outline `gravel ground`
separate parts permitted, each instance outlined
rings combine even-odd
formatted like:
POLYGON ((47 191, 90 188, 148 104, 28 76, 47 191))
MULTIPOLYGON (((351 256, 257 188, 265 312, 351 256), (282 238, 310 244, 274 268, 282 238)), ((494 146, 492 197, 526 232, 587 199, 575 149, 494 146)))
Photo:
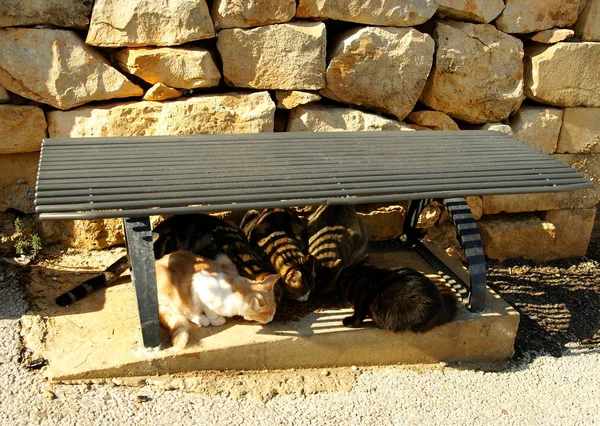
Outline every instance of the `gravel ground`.
MULTIPOLYGON (((331 370, 327 375, 355 378, 353 384, 337 391, 315 393, 301 392, 286 395, 270 394, 266 397, 237 397, 168 390, 155 386, 129 387, 112 384, 60 385, 46 382, 38 372, 27 370, 21 363, 20 318, 27 308, 22 282, 24 275, 0 263, 0 425, 142 425, 171 425, 186 421, 196 425, 322 425, 412 424, 417 425, 587 425, 600 424, 600 226, 598 226, 586 258, 541 265, 522 261, 490 265, 490 285, 522 313, 514 359, 501 365, 463 365, 362 368, 357 371, 331 370)), ((304 380, 300 370, 296 379, 304 380)))
POLYGON ((59 385, 47 383, 38 373, 26 370, 20 363, 19 317, 26 311, 26 304, 18 274, 13 269, 0 270, 0 394, 0 425, 73 425, 136 424, 169 425, 184 421, 200 425, 226 425, 289 424, 300 425, 341 424, 345 425, 386 424, 456 424, 467 425, 490 424, 558 424, 563 425, 600 423, 600 368, 600 349, 596 344, 580 345, 573 343, 558 357, 523 351, 519 359, 500 366, 484 366, 463 365, 424 367, 392 367, 359 369, 354 386, 348 391, 319 393, 311 395, 276 395, 262 400, 219 396, 209 397, 194 393, 162 390, 155 386, 133 387, 94 384, 84 385, 59 385))

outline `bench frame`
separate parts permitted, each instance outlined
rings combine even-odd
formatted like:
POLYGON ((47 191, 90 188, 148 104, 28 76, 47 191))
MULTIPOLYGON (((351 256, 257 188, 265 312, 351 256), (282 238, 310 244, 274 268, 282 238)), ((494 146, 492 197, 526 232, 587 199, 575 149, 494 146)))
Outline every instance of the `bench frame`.
POLYGON ((554 192, 592 187, 590 180, 568 166, 502 133, 489 131, 437 131, 425 132, 273 133, 238 135, 214 135, 112 138, 44 139, 42 146, 36 191, 36 210, 42 219, 85 219, 122 218, 140 317, 143 345, 147 347, 160 346, 160 330, 150 215, 189 213, 212 213, 230 210, 334 204, 356 204, 410 201, 403 231, 408 243, 426 260, 449 277, 468 308, 475 313, 485 308, 486 280, 485 257, 478 229, 464 197, 471 195, 491 195, 554 192), (431 199, 441 199, 456 226, 458 239, 464 250, 469 277, 467 282, 424 242, 416 225, 420 214, 431 199))

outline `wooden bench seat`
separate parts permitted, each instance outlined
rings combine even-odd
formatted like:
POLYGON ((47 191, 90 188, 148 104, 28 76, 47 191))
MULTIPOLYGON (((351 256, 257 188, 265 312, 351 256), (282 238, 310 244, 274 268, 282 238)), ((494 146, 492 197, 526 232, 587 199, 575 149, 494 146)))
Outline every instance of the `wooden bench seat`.
POLYGON ((333 204, 360 204, 411 200, 406 229, 407 235, 417 241, 416 220, 429 199, 442 198, 455 221, 460 239, 467 253, 472 282, 465 283, 467 304, 473 311, 484 308, 485 262, 477 228, 462 196, 555 192, 590 187, 592 183, 574 169, 500 132, 484 131, 433 131, 420 132, 265 133, 257 134, 47 139, 43 141, 35 196, 36 210, 41 219, 78 219, 123 218, 142 325, 144 346, 158 346, 158 322, 155 281, 149 216, 162 214, 203 213, 262 208, 333 204))

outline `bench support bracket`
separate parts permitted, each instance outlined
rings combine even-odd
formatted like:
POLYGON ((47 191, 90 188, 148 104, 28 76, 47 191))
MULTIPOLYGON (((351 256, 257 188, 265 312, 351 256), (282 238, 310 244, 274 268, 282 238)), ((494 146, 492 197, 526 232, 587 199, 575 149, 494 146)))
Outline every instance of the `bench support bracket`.
POLYGON ((419 216, 425 207, 432 200, 428 199, 411 201, 407 214, 404 231, 408 241, 419 254, 434 267, 451 277, 458 287, 457 289, 463 298, 468 308, 473 312, 483 311, 485 307, 486 283, 486 264, 484 252, 479 232, 471 211, 466 202, 463 198, 449 198, 443 200, 443 204, 456 226, 458 240, 464 250, 469 276, 469 283, 465 282, 450 268, 425 244, 421 241, 422 231, 416 228, 419 216))
POLYGON ((158 314, 158 303, 152 234, 149 217, 141 217, 137 218, 124 218, 123 222, 132 273, 132 280, 135 288, 144 347, 157 347, 160 343, 160 328, 158 314))

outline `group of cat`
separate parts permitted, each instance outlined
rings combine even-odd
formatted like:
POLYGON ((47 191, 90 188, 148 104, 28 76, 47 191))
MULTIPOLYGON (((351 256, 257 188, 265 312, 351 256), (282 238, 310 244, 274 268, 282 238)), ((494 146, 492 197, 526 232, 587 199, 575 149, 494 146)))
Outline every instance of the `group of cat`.
MULTIPOLYGON (((450 291, 442 291, 424 275, 410 268, 385 269, 370 265, 366 262, 368 237, 365 227, 353 206, 320 206, 304 220, 293 211, 283 208, 247 211, 239 226, 214 216, 198 214, 172 216, 153 229, 160 322, 170 333, 174 348, 184 348, 189 340, 189 322, 202 326, 225 324, 225 317, 239 316, 265 325, 272 320, 277 306, 284 297, 306 302, 310 294, 339 292, 354 308, 353 315, 344 318, 343 324, 348 327, 358 327, 368 315, 378 327, 394 331, 406 330, 423 331, 451 320, 456 310, 456 299, 450 291)), ((66 306, 90 293, 114 282, 129 266, 127 256, 123 256, 101 274, 86 281, 56 299, 57 305, 66 306)))

